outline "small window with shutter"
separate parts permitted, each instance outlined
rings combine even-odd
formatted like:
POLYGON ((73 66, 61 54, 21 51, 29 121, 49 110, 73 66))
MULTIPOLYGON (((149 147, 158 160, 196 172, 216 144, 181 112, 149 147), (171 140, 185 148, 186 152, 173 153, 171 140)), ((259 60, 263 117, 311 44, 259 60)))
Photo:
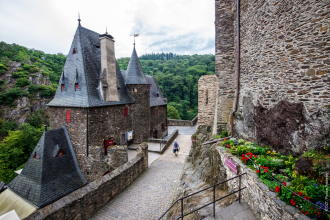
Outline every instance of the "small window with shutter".
POLYGON ((66 123, 70 123, 71 121, 71 110, 66 110, 66 123))
POLYGON ((129 109, 126 105, 123 110, 123 114, 125 117, 128 116, 129 112, 129 109))

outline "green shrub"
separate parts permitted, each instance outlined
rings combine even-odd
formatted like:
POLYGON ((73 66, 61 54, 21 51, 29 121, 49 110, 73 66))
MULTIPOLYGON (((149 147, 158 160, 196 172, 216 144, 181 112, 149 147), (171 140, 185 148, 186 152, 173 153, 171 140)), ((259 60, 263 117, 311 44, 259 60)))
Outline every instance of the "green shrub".
POLYGON ((28 94, 27 92, 19 88, 10 88, 10 89, 4 92, 0 93, 0 104, 7 105, 11 105, 16 99, 20 97, 27 96, 28 94))
POLYGON ((35 73, 39 71, 39 67, 35 65, 25 64, 23 64, 22 69, 28 71, 30 73, 35 73))
POLYGON ((29 85, 30 83, 29 79, 25 78, 18 78, 16 82, 16 86, 19 87, 24 87, 29 85))
POLYGON ((8 69, 6 65, 2 63, 0 63, 0 75, 1 75, 7 71, 8 69))
POLYGON ((24 78, 28 77, 29 73, 28 72, 24 70, 18 69, 17 71, 12 73, 12 77, 15 78, 24 78))
POLYGON ((256 163, 262 166, 269 167, 271 169, 278 169, 285 168, 284 160, 268 156, 262 155, 257 158, 256 159, 256 163))
POLYGON ((35 127, 41 127, 45 125, 48 125, 48 120, 47 115, 46 115, 44 110, 39 110, 34 112, 27 118, 26 122, 35 127))
POLYGON ((2 139, 6 136, 7 136, 9 131, 14 130, 18 127, 17 126, 16 122, 10 121, 5 120, 0 118, 0 139, 2 139))
POLYGON ((40 97, 46 98, 50 98, 51 97, 55 94, 56 88, 54 86, 50 85, 36 85, 32 84, 34 85, 30 85, 28 89, 29 93, 33 94, 38 93, 39 93, 40 97))

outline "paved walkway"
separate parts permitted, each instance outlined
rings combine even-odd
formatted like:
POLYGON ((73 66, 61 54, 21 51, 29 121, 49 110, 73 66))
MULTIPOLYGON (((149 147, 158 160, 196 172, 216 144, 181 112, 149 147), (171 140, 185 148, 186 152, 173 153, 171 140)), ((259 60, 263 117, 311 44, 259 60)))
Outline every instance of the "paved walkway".
POLYGON ((183 168, 185 159, 189 153, 191 146, 191 134, 194 134, 195 129, 191 127, 181 127, 177 139, 180 146, 180 151, 177 157, 173 155, 170 148, 167 149, 164 154, 152 162, 150 166, 136 181, 123 192, 101 209, 96 214, 92 219, 99 220, 112 220, 116 219, 125 220, 153 220, 158 218, 171 204, 175 191, 178 186, 183 168), (181 128, 183 131, 181 135, 181 128))

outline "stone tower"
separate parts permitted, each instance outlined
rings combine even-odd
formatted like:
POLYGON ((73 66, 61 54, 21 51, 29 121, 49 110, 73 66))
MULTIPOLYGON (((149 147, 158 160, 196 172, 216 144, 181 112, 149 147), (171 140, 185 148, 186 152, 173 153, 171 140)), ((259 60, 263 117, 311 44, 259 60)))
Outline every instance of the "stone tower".
POLYGON ((143 142, 149 138, 150 122, 150 85, 147 80, 146 76, 144 74, 138 57, 136 52, 135 45, 134 46, 133 51, 129 62, 126 74, 126 85, 129 89, 130 93, 135 100, 135 104, 132 109, 133 123, 132 127, 135 132, 134 137, 134 142, 139 143, 143 142))

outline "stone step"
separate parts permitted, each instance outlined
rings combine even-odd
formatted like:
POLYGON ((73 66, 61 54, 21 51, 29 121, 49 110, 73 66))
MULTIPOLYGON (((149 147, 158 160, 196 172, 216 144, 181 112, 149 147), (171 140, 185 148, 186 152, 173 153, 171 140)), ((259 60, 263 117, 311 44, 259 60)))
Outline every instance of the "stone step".
MULTIPOLYGON (((207 217, 202 220, 255 220, 257 219, 254 215, 247 203, 243 202, 240 203, 237 201, 226 207, 224 207, 216 206, 215 218, 214 216, 213 218, 212 210, 207 217)), ((209 211, 212 209, 210 208, 207 210, 209 211)))

